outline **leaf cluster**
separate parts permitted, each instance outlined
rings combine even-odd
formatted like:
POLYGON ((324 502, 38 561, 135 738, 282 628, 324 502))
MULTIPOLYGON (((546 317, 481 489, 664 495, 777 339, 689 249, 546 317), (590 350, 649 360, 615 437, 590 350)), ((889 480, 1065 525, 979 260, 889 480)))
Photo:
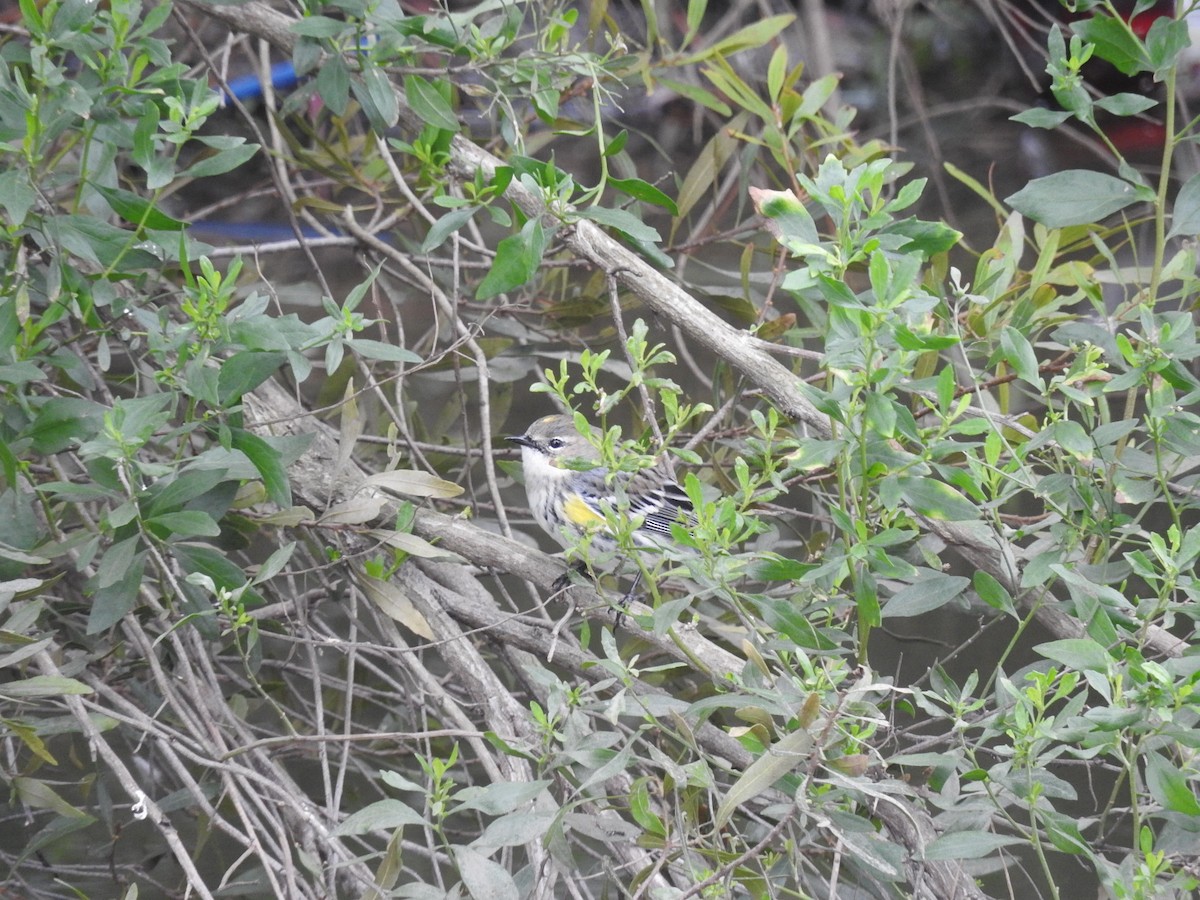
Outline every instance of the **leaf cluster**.
MULTIPOLYGON (((1198 501, 1196 269, 1200 176, 1178 177, 1174 152, 1195 137, 1172 102, 1187 34, 1183 17, 1162 16, 1141 36, 1108 0, 1073 4, 1087 15, 1047 33, 1046 73, 1059 108, 1015 117, 1038 129, 1077 123, 1108 144, 1103 120, 1162 111, 1168 140, 1152 173, 1114 155, 1109 171, 1056 172, 1003 199, 952 165, 946 170, 997 214, 982 242, 934 215, 900 150, 855 135, 834 74, 810 71, 793 49, 794 15, 727 16, 691 0, 677 20, 622 4, 508 3, 411 15, 395 2, 307 0, 293 14, 233 5, 21 0, 21 24, 0 43, 0 717, 9 800, 0 848, 14 890, 268 896, 802 896, 851 891, 881 896, 1059 895, 1064 859, 1114 897, 1147 897, 1195 890, 1198 501), (640 549, 619 498, 607 523, 620 551, 568 550, 594 570, 563 588, 564 563, 537 550, 515 462, 496 441, 550 411, 571 411, 611 473, 660 470, 679 479, 695 510, 666 547, 640 549), (197 22, 269 40, 299 81, 260 111, 225 102, 226 72, 197 22), (1163 83, 1167 100, 1090 92, 1084 66, 1094 58, 1163 83), (214 247, 201 239, 266 198, 284 231, 214 247), (700 138, 687 154, 635 112, 669 91, 700 138), (914 656, 937 638, 914 672, 885 655, 889 639, 914 656), (71 862, 52 883, 39 858, 71 862)), ((241 42, 231 59, 266 67, 241 42)))

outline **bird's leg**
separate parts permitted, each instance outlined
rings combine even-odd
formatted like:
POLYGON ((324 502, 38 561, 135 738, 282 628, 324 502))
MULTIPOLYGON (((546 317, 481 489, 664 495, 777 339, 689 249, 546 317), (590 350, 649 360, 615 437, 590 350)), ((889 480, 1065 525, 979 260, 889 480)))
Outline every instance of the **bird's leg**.
POLYGON ((618 605, 618 609, 614 623, 615 627, 620 627, 623 619, 630 605, 634 599, 642 578, 642 572, 640 569, 636 573, 629 589, 622 597, 618 605))

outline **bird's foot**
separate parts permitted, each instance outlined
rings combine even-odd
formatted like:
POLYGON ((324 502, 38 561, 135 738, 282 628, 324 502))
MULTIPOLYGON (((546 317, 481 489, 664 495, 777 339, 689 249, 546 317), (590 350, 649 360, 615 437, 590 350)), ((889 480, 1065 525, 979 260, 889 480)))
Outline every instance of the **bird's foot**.
POLYGON ((635 576, 632 583, 629 588, 619 600, 614 623, 614 627, 620 627, 627 613, 630 606, 637 595, 637 590, 641 583, 642 573, 639 571, 635 576))

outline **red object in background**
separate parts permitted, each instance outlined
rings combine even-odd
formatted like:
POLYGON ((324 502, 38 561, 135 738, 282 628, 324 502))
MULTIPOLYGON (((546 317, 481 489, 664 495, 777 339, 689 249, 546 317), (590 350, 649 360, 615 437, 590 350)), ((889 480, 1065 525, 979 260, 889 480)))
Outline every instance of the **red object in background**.
MULTIPOLYGON (((1117 12, 1130 23, 1132 29, 1139 37, 1144 38, 1154 20, 1162 16, 1174 16, 1176 7, 1175 0, 1158 0, 1151 6, 1134 15, 1138 0, 1114 0, 1113 4, 1117 12)), ((1090 17, 1090 11, 1071 12, 1058 0, 1038 0, 1035 4, 1065 23, 1090 17)))
POLYGON ((1104 129, 1113 144, 1122 155, 1127 156, 1141 152, 1156 151, 1162 148, 1165 140, 1165 126, 1160 122, 1134 118, 1117 120, 1104 129))
MULTIPOLYGON (((1159 151, 1163 145, 1166 130, 1160 120, 1146 116, 1128 117, 1100 116, 1099 121, 1116 148, 1124 155, 1159 151)), ((1088 83, 1102 94, 1110 95, 1125 92, 1141 94, 1162 101, 1162 86, 1145 73, 1129 77, 1104 61, 1094 57, 1083 69, 1083 74, 1088 83)), ((1176 8, 1175 0, 1158 0, 1152 5, 1134 14, 1137 4, 1136 0, 1114 0, 1115 11, 1129 22, 1131 29, 1139 38, 1144 39, 1157 19, 1164 16, 1174 17, 1176 8)), ((1032 6, 1061 23, 1068 34, 1071 23, 1087 20, 1093 14, 1086 10, 1072 13, 1057 0, 1032 0, 1032 6)))
MULTIPOLYGON (((1154 21, 1160 17, 1165 16, 1172 17, 1175 13, 1175 0, 1159 0, 1152 7, 1128 19, 1132 31, 1140 38, 1144 39, 1154 21)), ((1122 11, 1124 16, 1129 14, 1123 12, 1122 7, 1127 7, 1131 12, 1134 7, 1133 3, 1128 2, 1124 4, 1116 4, 1118 11, 1122 11)))

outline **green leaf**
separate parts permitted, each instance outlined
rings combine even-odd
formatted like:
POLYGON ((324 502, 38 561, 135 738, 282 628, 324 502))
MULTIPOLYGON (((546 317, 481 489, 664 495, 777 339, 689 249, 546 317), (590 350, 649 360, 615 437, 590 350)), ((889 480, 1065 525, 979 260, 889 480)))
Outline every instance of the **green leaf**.
POLYGON ((740 112, 713 135, 701 150, 685 176, 678 192, 677 199, 680 215, 685 215, 700 201, 716 191, 717 178, 725 163, 736 150, 737 144, 731 134, 736 129, 744 126, 749 118, 746 113, 740 112))
POLYGON ((356 310, 367 295, 368 291, 377 279, 381 266, 377 265, 370 272, 365 279, 355 284, 347 294, 342 306, 343 312, 350 312, 356 310))
POLYGON ((31 448, 36 454, 49 455, 58 453, 95 436, 102 424, 104 409, 96 402, 72 397, 57 397, 48 400, 38 408, 33 419, 21 436, 31 440, 31 448))
POLYGON ((790 581, 797 580, 816 567, 816 563, 809 563, 787 557, 777 556, 757 559, 750 566, 751 577, 756 580, 771 581, 790 581))
MULTIPOLYGON (((803 613, 798 606, 787 600, 760 603, 764 618, 771 628, 777 631, 798 647, 816 650, 832 650, 835 646, 803 613)), ((810 569, 817 568, 810 564, 810 569)))
POLYGON ((131 224, 150 229, 166 231, 180 231, 185 227, 184 223, 169 216, 143 197, 123 189, 105 187, 94 183, 92 186, 106 201, 115 213, 131 224))
POLYGON ((688 82, 662 77, 657 79, 658 83, 688 100, 723 117, 728 118, 734 114, 730 106, 715 94, 700 86, 688 82))
POLYGON ((68 251, 81 259, 96 264, 102 268, 121 267, 122 271, 161 267, 161 260, 149 252, 131 248, 138 239, 132 232, 93 217, 81 215, 59 215, 46 222, 47 231, 68 251))
POLYGON ((46 380, 46 373, 39 368, 33 361, 21 361, 14 363, 0 366, 0 383, 15 385, 19 385, 46 380))
POLYGON ((135 607, 145 568, 145 551, 135 556, 118 581, 93 591, 87 629, 87 634, 95 634, 116 624, 135 607))
POLYGON ((69 695, 84 695, 94 693, 93 689, 85 683, 69 677, 49 675, 37 675, 28 678, 10 681, 0 684, 0 695, 8 699, 24 699, 36 697, 49 697, 69 695))
POLYGON ((1134 185, 1113 176, 1098 172, 1077 169, 1068 170, 1032 180, 1021 190, 1004 199, 1012 208, 1029 218, 1051 228, 1063 228, 1075 225, 1092 224, 1143 199, 1134 185))
POLYGON ((772 103, 778 102, 787 71, 788 57, 788 48, 781 43, 773 52, 767 68, 767 84, 768 96, 772 103))
POLYGON ((440 129, 456 134, 460 127, 458 120, 451 105, 434 85, 419 75, 409 75, 404 78, 404 87, 407 100, 414 113, 426 123, 440 129))
POLYGON ((418 364, 424 361, 419 355, 403 347, 371 339, 355 338, 349 342, 350 349, 356 354, 366 359, 390 362, 397 362, 418 364))
POLYGON ((4 208, 11 227, 18 228, 22 225, 29 210, 37 201, 37 193, 30 184, 27 174, 19 168, 14 166, 0 173, 0 207, 4 208))
POLYGON ((1155 81, 1164 81, 1167 70, 1178 63, 1181 56, 1193 43, 1191 36, 1189 24, 1192 20, 1192 16, 1175 18, 1169 15, 1163 15, 1154 20, 1145 39, 1148 64, 1153 69, 1155 81))
POLYGON ((1104 647, 1095 641, 1087 638, 1069 638, 1035 645, 1034 651, 1048 659, 1082 672, 1091 671, 1106 673, 1112 661, 1111 657, 1104 647))
POLYGON ((523 811, 502 816, 489 822, 483 833, 471 843, 471 847, 489 849, 504 847, 513 847, 540 841, 546 837, 553 829, 558 816, 552 813, 539 813, 523 811))
POLYGON ((970 582, 966 577, 954 576, 934 572, 930 573, 896 592, 884 605, 882 611, 882 618, 897 618, 919 615, 940 608, 963 593, 970 582))
POLYGON ((648 787, 650 782, 649 776, 643 776, 635 781, 629 794, 629 805, 630 815, 646 832, 661 837, 665 837, 667 833, 665 825, 655 811, 656 804, 652 801, 648 787))
POLYGON ((628 130, 622 129, 604 148, 602 154, 606 158, 614 156, 622 151, 627 142, 629 135, 628 130))
POLYGON ((1073 117, 1069 111, 1053 110, 1042 107, 1035 107, 1009 117, 1011 120, 1032 127, 1047 129, 1054 129, 1073 117))
POLYGON ((380 608, 383 613, 425 640, 433 640, 435 635, 428 621, 416 606, 397 580, 382 580, 360 573, 358 581, 367 597, 380 608))
POLYGON ((194 179, 224 174, 240 166, 254 156, 260 148, 258 144, 247 144, 243 137, 198 137, 197 140, 217 148, 217 153, 201 160, 187 169, 182 175, 194 179))
POLYGON ((524 285, 535 275, 541 262, 548 240, 540 222, 536 219, 530 219, 517 234, 505 238, 499 242, 491 268, 476 290, 476 299, 483 300, 524 285))
POLYGON ((688 0, 686 15, 687 30, 683 42, 684 47, 695 37, 703 23, 704 17, 708 4, 708 0, 688 0))
POLYGON ((973 575, 973 585, 981 600, 993 608, 1001 611, 1016 619, 1020 618, 1017 612, 1012 598, 1006 588, 1002 585, 990 574, 978 569, 973 575))
POLYGON ((1187 778, 1179 768, 1159 752, 1152 751, 1145 754, 1146 774, 1147 787, 1154 798, 1165 809, 1191 817, 1200 816, 1200 806, 1187 778))
POLYGON ((729 56, 746 49, 760 47, 772 40, 795 20, 795 14, 783 14, 764 18, 739 30, 696 53, 676 62, 677 67, 702 61, 713 56, 729 56))
POLYGON ((882 621, 882 613, 877 580, 867 573, 857 579, 854 585, 854 601, 860 625, 869 628, 878 627, 882 621))
POLYGON ((194 536, 217 537, 221 531, 220 527, 207 513, 197 510, 185 510, 176 512, 169 512, 146 520, 147 527, 166 531, 163 537, 190 537, 194 536))
POLYGON ((1061 852, 1079 855, 1089 855, 1095 852, 1090 842, 1084 838, 1079 829, 1079 820, 1052 810, 1043 810, 1040 815, 1042 821, 1045 826, 1051 843, 1061 852))
POLYGON ((1001 347, 1005 359, 1021 379, 1037 387, 1041 387, 1042 381, 1040 377, 1038 364, 1034 350, 1027 338, 1013 326, 1005 326, 1001 336, 1001 347))
POLYGON ((243 351, 234 354, 221 364, 218 379, 218 398, 223 407, 238 402, 242 396, 260 385, 273 375, 286 360, 287 356, 283 352, 261 351, 243 351))
POLYGON ((1172 213, 1170 230, 1167 237, 1185 236, 1192 237, 1200 235, 1200 172, 1188 178, 1176 197, 1172 213))
POLYGON ((226 469, 199 469, 182 474, 170 481, 164 480, 153 485, 149 491, 149 501, 143 504, 146 516, 155 516, 178 509, 188 502, 206 493, 228 477, 226 469))
POLYGON ((901 245, 896 252, 904 254, 919 253, 927 259, 941 253, 947 252, 958 244, 962 237, 962 232, 940 222, 932 222, 908 217, 885 228, 883 233, 900 235, 909 239, 907 243, 901 245))
POLYGON ((321 38, 335 38, 351 27, 348 23, 342 20, 318 15, 312 15, 292 22, 289 26, 289 30, 302 37, 321 38))
POLYGON ((1131 31, 1127 23, 1095 10, 1089 18, 1072 23, 1072 30, 1086 41, 1095 45, 1095 55, 1109 62, 1125 75, 1131 75, 1150 69, 1149 61, 1141 42, 1131 31))
POLYGON ((66 818, 77 819, 91 818, 86 812, 73 806, 43 781, 23 776, 14 776, 10 782, 13 790, 22 803, 40 809, 46 809, 66 818))
POLYGON ((269 581, 279 573, 290 559, 297 546, 297 542, 291 542, 276 549, 260 567, 253 577, 252 584, 261 584, 269 581))
POLYGON ((772 745, 748 767, 731 787, 719 806, 714 817, 714 828, 720 831, 738 808, 764 792, 795 768, 809 763, 814 742, 807 730, 801 728, 788 734, 772 745))
MULTIPOLYGON (((187 573, 201 574, 209 577, 217 588, 232 592, 244 588, 247 581, 246 575, 239 566, 232 561, 226 553, 207 545, 195 543, 176 543, 171 546, 171 551, 187 573)), ((242 597, 248 606, 255 607, 263 604, 263 598, 251 588, 243 591, 242 597)))
POLYGON ((471 206, 453 210, 440 218, 432 225, 421 245, 421 251, 426 254, 441 246, 450 235, 456 232, 474 217, 479 207, 471 206))
POLYGON ((900 493, 905 502, 917 513, 936 520, 959 521, 976 520, 979 516, 977 508, 952 487, 932 477, 906 476, 898 476, 897 483, 900 493))
POLYGON ((614 228, 633 240, 651 243, 658 243, 662 238, 655 229, 646 225, 632 213, 626 210, 614 209, 599 207, 591 207, 577 212, 579 216, 597 223, 614 228))
POLYGON ((518 900, 522 895, 509 871, 503 866, 470 847, 456 846, 452 850, 460 877, 470 896, 476 900, 518 900))
POLYGON ((804 248, 819 244, 820 239, 814 220, 802 201, 792 191, 782 191, 750 187, 748 192, 757 211, 766 221, 766 228, 781 245, 802 253, 804 248))
POLYGON ((943 835, 925 847, 924 860, 978 859, 988 856, 1003 847, 1027 843, 1024 838, 999 835, 987 832, 971 831, 961 831, 943 835))
POLYGON ((231 432, 231 446, 245 454, 261 475, 269 498, 281 509, 286 509, 292 505, 290 485, 281 452, 262 438, 243 429, 233 428, 231 432))
MULTIPOLYGON (((123 579, 142 547, 141 537, 137 533, 114 543, 105 553, 96 569, 94 580, 96 586, 102 588, 115 584, 123 579)), ((119 527, 123 522, 112 522, 110 517, 110 524, 119 527)))
POLYGON ((350 74, 345 62, 340 56, 334 55, 327 59, 318 70, 316 82, 317 91, 325 104, 334 115, 341 116, 345 114, 349 102, 350 84, 350 74))
POLYGON ((380 773, 380 780, 385 784, 399 791, 412 792, 424 794, 426 788, 421 784, 413 781, 402 774, 393 770, 382 770, 380 773))
POLYGON ((1095 107, 1114 115, 1124 117, 1136 115, 1146 111, 1158 105, 1157 101, 1140 94, 1124 92, 1100 98, 1094 102, 1095 107))
POLYGON ((650 184, 638 178, 629 178, 623 179, 611 178, 608 183, 614 188, 623 192, 636 199, 662 207, 674 215, 678 215, 678 210, 674 201, 662 191, 650 184))
POLYGON ((467 810, 477 810, 487 815, 495 816, 510 813, 530 803, 542 794, 553 783, 549 780, 537 780, 526 782, 493 782, 487 785, 466 787, 454 794, 453 799, 456 805, 449 811, 452 813, 467 810))
POLYGON ((1086 462, 1093 460, 1095 447, 1091 436, 1080 423, 1073 421, 1059 421, 1052 426, 1052 437, 1063 449, 1076 458, 1086 462))
POLYGON ((916 333, 901 322, 895 324, 894 334, 897 343, 902 349, 912 351, 941 350, 958 345, 961 339, 956 335, 942 335, 930 333, 916 333))
POLYGON ((408 805, 396 799, 384 799, 370 804, 349 816, 333 830, 333 835, 337 837, 368 833, 374 831, 389 831, 409 825, 422 826, 426 824, 425 819, 408 805))
POLYGON ((382 134, 395 125, 399 116, 399 106, 394 88, 384 72, 375 66, 368 66, 362 71, 361 79, 354 79, 351 84, 351 89, 367 117, 371 127, 377 134, 382 134))

